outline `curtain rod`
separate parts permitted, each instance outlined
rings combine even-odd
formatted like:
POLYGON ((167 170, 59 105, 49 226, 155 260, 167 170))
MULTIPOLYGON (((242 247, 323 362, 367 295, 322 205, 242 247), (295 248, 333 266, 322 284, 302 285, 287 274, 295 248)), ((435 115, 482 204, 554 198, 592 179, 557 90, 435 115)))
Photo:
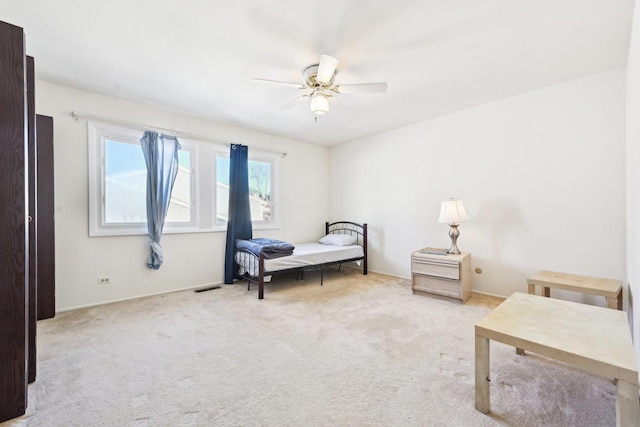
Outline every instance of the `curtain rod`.
MULTIPOLYGON (((161 127, 138 123, 121 120, 80 112, 74 110, 69 114, 78 124, 81 119, 90 120, 95 120, 105 122, 112 124, 126 126, 142 130, 154 130, 169 133, 173 136, 197 139, 220 144, 238 144, 235 142, 217 139, 206 136, 161 127)), ((282 155, 284 157, 288 156, 286 152, 279 152, 258 148, 257 150, 269 152, 282 155)))

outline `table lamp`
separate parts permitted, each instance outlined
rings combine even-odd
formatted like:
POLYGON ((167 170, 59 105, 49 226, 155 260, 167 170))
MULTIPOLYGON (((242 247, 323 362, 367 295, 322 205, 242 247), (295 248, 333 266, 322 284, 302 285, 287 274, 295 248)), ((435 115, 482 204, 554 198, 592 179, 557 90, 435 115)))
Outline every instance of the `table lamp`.
POLYGON ((450 227, 449 235, 451 239, 451 246, 447 253, 456 255, 461 253, 457 246, 457 239, 459 235, 458 227, 459 223, 469 220, 468 215, 461 200, 454 200, 452 197, 450 200, 442 202, 438 223, 448 223, 450 227))

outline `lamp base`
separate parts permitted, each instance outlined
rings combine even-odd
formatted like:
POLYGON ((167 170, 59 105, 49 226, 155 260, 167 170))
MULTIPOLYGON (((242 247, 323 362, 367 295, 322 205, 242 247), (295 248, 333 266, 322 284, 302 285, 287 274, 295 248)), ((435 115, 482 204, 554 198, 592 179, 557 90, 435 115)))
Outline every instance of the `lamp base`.
POLYGON ((450 227, 449 235, 451 239, 451 246, 449 250, 447 252, 448 254, 457 255, 461 254, 461 251, 458 249, 457 244, 457 240, 459 236, 458 226, 459 224, 452 223, 451 222, 450 227))

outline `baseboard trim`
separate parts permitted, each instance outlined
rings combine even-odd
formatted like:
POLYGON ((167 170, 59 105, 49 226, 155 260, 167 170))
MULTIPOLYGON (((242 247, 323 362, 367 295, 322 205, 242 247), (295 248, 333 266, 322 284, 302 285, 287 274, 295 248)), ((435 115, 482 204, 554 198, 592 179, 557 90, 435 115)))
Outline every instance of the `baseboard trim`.
POLYGON ((110 300, 93 303, 84 305, 80 305, 66 308, 56 311, 56 314, 81 309, 94 307, 98 306, 143 298, 154 296, 163 295, 178 292, 192 290, 219 285, 223 285, 223 280, 218 282, 214 282, 190 286, 169 290, 152 293, 143 294, 129 297, 110 300))

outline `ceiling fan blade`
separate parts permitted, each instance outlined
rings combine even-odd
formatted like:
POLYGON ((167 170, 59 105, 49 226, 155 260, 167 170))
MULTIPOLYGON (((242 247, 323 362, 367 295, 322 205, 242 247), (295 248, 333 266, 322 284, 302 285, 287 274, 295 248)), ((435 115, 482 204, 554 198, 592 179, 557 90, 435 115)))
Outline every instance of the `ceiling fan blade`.
POLYGON ((377 82, 375 83, 349 84, 339 85, 335 87, 337 93, 379 93, 386 92, 387 88, 387 82, 377 82))
POLYGON ((253 81, 259 83, 274 84, 272 85, 286 86, 299 89, 304 89, 305 87, 303 84, 291 82, 287 82, 272 80, 266 79, 254 78, 253 81))
POLYGON ((298 104, 306 98, 310 98, 309 97, 310 96, 307 94, 300 96, 287 103, 283 105, 278 108, 280 110, 285 110, 290 108, 298 104))
POLYGON ((335 72, 337 65, 339 61, 338 59, 329 55, 321 55, 316 78, 316 81, 326 84, 330 83, 331 80, 335 72))
POLYGON ((335 101, 335 104, 346 110, 351 111, 352 109, 342 100, 337 96, 331 96, 331 99, 335 101))

